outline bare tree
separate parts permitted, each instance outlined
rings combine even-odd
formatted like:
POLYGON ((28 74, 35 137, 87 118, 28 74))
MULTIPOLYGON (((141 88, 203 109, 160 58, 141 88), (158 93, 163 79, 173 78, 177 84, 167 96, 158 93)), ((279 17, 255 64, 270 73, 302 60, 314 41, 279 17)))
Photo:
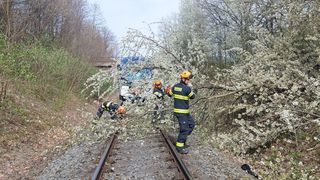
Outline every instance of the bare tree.
POLYGON ((98 6, 93 6, 96 7, 91 10, 86 0, 0 0, 0 33, 2 33, 12 42, 17 42, 22 41, 25 39, 32 39, 35 41, 45 41, 49 43, 55 43, 65 48, 75 55, 84 59, 90 59, 95 56, 112 56, 114 49, 113 36, 110 30, 104 27, 98 6))

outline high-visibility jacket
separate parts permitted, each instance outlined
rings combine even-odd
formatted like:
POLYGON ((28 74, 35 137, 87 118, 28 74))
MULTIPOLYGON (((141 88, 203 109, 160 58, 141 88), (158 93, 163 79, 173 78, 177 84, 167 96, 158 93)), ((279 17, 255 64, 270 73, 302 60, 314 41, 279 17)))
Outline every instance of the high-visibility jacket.
POLYGON ((157 98, 162 100, 164 97, 164 91, 160 88, 154 88, 153 91, 153 93, 157 98))
POLYGON ((110 101, 106 101, 102 103, 100 107, 99 105, 99 107, 96 114, 97 116, 97 118, 101 118, 101 115, 102 117, 104 111, 110 112, 108 113, 113 116, 114 114, 115 116, 116 111, 119 107, 119 105, 114 103, 110 101))
POLYGON ((175 114, 189 114, 189 99, 193 99, 195 98, 195 94, 192 91, 190 87, 186 85, 182 80, 181 82, 174 85, 169 92, 169 96, 173 96, 174 100, 174 110, 173 110, 175 114))
POLYGON ((110 101, 107 101, 103 103, 102 106, 103 110, 108 111, 110 113, 111 112, 115 112, 119 107, 119 105, 114 103, 110 101))

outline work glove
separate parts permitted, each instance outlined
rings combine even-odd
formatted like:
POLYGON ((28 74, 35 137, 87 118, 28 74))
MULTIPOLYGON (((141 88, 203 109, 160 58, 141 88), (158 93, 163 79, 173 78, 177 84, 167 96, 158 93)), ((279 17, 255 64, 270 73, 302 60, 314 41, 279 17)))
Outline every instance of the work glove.
POLYGON ((165 91, 168 95, 171 90, 171 88, 168 84, 168 86, 166 86, 165 91))
POLYGON ((198 93, 198 89, 196 88, 192 90, 194 91, 193 92, 196 94, 198 93))

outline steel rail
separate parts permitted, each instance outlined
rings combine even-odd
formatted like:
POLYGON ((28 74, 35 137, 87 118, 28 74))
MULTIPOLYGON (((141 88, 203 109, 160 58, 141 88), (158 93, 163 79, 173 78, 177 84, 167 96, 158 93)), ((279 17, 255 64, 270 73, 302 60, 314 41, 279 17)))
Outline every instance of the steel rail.
POLYGON ((177 151, 175 147, 169 139, 166 133, 160 129, 160 132, 163 138, 166 143, 167 146, 170 151, 170 153, 172 156, 174 160, 177 165, 179 172, 184 176, 182 177, 186 180, 191 180, 192 178, 188 170, 183 162, 179 156, 177 151))
POLYGON ((105 150, 101 156, 99 163, 96 168, 94 173, 91 178, 91 180, 96 180, 100 178, 103 168, 107 159, 111 153, 112 150, 117 139, 117 133, 113 133, 115 134, 112 134, 111 139, 107 145, 105 150))

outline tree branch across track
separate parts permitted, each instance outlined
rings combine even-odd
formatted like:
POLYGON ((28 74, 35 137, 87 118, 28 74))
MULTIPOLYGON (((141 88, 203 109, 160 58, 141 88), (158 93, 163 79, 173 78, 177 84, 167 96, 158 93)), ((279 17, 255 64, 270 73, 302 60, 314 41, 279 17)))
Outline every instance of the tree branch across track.
POLYGON ((243 88, 229 93, 217 95, 215 96, 203 97, 197 98, 197 100, 190 105, 192 106, 198 103, 202 100, 211 101, 215 99, 224 97, 232 95, 245 90, 249 89, 253 87, 257 87, 255 86, 251 86, 249 87, 243 88))
MULTIPOLYGON (((238 93, 239 92, 249 89, 253 87, 257 87, 255 86, 252 86, 244 88, 225 94, 217 95, 216 96, 204 97, 197 98, 197 100, 190 105, 193 106, 200 102, 202 100, 212 101, 213 100, 217 98, 221 98, 227 96, 238 93)), ((149 110, 144 113, 140 115, 141 114, 133 114, 135 115, 131 114, 134 116, 138 116, 138 118, 141 118, 146 115, 152 112, 159 111, 157 112, 165 111, 169 111, 173 109, 172 107, 168 108, 165 108, 161 110, 149 110)))

